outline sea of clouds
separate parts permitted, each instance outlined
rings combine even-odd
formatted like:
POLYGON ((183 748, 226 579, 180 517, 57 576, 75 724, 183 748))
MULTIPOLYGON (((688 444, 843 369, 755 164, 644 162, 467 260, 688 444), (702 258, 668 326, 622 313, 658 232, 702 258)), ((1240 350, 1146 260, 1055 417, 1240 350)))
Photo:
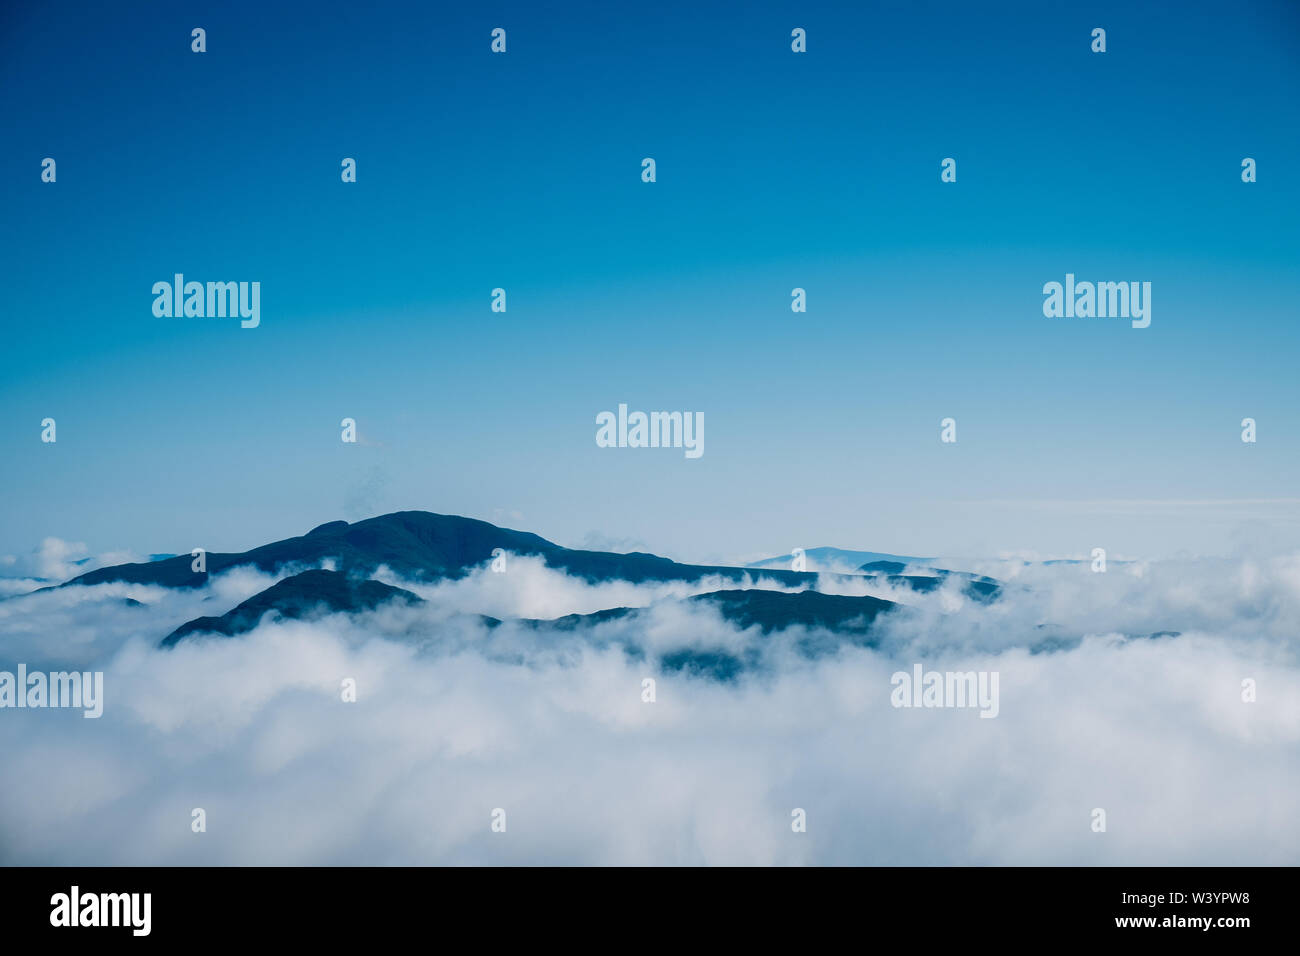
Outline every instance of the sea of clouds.
MULTIPOLYGON (((878 582, 822 577, 819 590, 900 600, 911 609, 879 620, 878 649, 851 646, 811 660, 797 651, 798 631, 768 637, 729 625, 712 606, 676 600, 734 583, 590 584, 513 555, 504 574, 482 568, 459 580, 427 585, 378 576, 419 593, 426 604, 301 621, 273 620, 237 639, 188 639, 170 651, 156 646, 173 628, 197 616, 222 614, 278 578, 237 568, 192 591, 116 584, 45 591, 0 601, 0 670, 104 670, 104 716, 88 721, 79 710, 0 710, 0 862, 16 864, 1300 864, 1300 552, 1259 558, 1117 564, 1101 575, 1084 565, 991 565, 979 569, 1004 580, 1002 599, 986 606, 964 598, 955 582, 928 596, 878 582), (1000 714, 983 720, 976 709, 898 709, 890 705, 891 674, 919 662, 928 670, 998 671, 1000 714), (761 648, 762 663, 729 683, 659 668, 657 655, 685 647, 703 650, 761 648), (493 629, 478 618, 550 618, 617 606, 644 608, 632 617, 565 631, 507 622, 493 629), (193 808, 206 811, 207 832, 191 832, 193 808), (806 811, 807 832, 791 831, 793 809, 806 811), (1092 831, 1094 808, 1106 811, 1106 833, 1092 831), (356 681, 357 702, 342 701, 343 680, 356 681), (656 680, 656 702, 641 700, 646 677, 656 680), (496 808, 506 810, 506 832, 490 828, 496 808), (1245 679, 1256 682, 1257 701, 1241 700, 1245 679)), ((756 571, 752 585, 777 588, 756 571)))

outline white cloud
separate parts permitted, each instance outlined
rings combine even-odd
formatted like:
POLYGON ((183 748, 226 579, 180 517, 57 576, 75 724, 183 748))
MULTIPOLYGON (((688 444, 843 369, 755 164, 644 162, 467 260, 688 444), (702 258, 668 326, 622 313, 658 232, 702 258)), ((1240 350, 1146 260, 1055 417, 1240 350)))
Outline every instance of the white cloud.
MULTIPOLYGON (((52 536, 45 538, 39 547, 25 555, 0 555, 0 565, 8 578, 36 579, 36 583, 29 590, 51 583, 59 583, 97 568, 143 560, 131 551, 114 551, 93 556, 85 542, 71 542, 52 536)), ((6 584, 0 591, 0 597, 13 593, 24 593, 12 584, 6 584)))
POLYGON ((812 662, 794 652, 793 638, 738 632, 710 608, 664 601, 698 591, 683 585, 588 584, 515 557, 504 575, 482 569, 457 582, 415 587, 431 604, 307 622, 265 623, 243 639, 194 641, 160 652, 155 642, 184 619, 223 612, 275 579, 244 569, 188 593, 117 585, 66 589, 0 603, 0 669, 44 660, 105 670, 105 716, 87 721, 76 711, 0 710, 6 784, 0 791, 0 862, 45 864, 378 863, 1294 864, 1300 861, 1300 680, 1295 637, 1300 619, 1300 554, 1254 561, 1147 564, 1092 575, 1086 565, 1026 568, 997 604, 982 606, 948 593, 909 597, 915 610, 890 622, 881 652, 850 647, 812 662), (985 721, 973 710, 894 709, 889 702, 890 674, 921 660, 930 669, 999 671, 1000 715, 985 721), (635 641, 651 653, 681 646, 761 649, 766 665, 730 684, 666 673, 625 653, 619 641, 635 641), (509 624, 489 630, 464 612, 548 617, 614 605, 655 606, 643 616, 563 635, 509 624), (1044 624, 1082 640, 1069 650, 1030 654, 1044 624), (1133 641, 1119 635, 1180 630, 1179 638, 1133 641), (808 833, 791 833, 790 810, 807 810, 808 833), (208 833, 190 832, 192 808, 207 810, 208 833), (1107 810, 1108 833, 1090 831, 1092 808, 1107 810), (657 703, 641 703, 643 677, 657 679, 657 703), (507 833, 491 833, 489 813, 507 809, 507 833), (358 703, 339 700, 344 677, 357 680, 358 703), (1257 681, 1258 702, 1241 702, 1242 679, 1257 681))

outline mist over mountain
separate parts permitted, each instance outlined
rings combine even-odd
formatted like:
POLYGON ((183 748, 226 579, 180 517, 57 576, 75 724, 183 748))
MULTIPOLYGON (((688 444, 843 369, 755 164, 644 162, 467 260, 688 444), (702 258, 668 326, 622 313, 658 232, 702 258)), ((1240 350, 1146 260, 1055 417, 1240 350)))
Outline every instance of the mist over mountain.
MULTIPOLYGON (((456 610, 464 628, 475 623, 492 630, 509 619, 542 641, 577 632, 592 641, 593 628, 618 623, 620 627, 595 644, 617 644, 632 660, 652 656, 660 670, 726 681, 761 666, 769 637, 794 631, 793 651, 810 660, 836 653, 842 646, 880 647, 880 616, 916 610, 910 604, 948 588, 979 605, 997 601, 1002 585, 990 577, 929 566, 926 559, 833 548, 812 548, 804 554, 814 567, 852 566, 851 572, 795 571, 773 565, 779 557, 745 567, 686 564, 643 552, 620 553, 566 548, 539 536, 460 516, 405 511, 356 522, 331 521, 301 535, 238 553, 207 553, 205 573, 193 572, 190 554, 96 569, 58 586, 145 585, 184 591, 200 589, 215 575, 242 568, 281 578, 221 613, 191 618, 162 637, 158 646, 170 649, 187 640, 204 637, 240 638, 265 622, 309 621, 333 614, 353 615, 390 608, 412 608, 429 603, 412 589, 461 580, 487 566, 499 554, 537 562, 559 574, 594 585, 679 585, 704 589, 694 593, 669 593, 645 606, 618 604, 552 618, 495 616, 477 608, 456 610), (673 607, 711 609, 725 625, 744 637, 739 643, 668 643, 649 654, 640 634, 673 607), (828 589, 883 587, 890 597, 859 593, 823 593, 828 589)), ((1033 654, 1076 648, 1083 636, 1072 629, 1043 625, 1027 645, 1033 654)), ((428 641, 418 626, 409 640, 428 641)))
MULTIPOLYGON (((659 668, 667 672, 679 672, 725 681, 762 665, 763 639, 794 628, 800 630, 793 647, 802 656, 811 660, 835 652, 843 646, 874 647, 879 643, 873 636, 873 625, 879 615, 905 607, 895 602, 868 596, 829 595, 813 591, 788 592, 754 588, 711 591, 670 602, 680 606, 689 614, 694 608, 712 608, 726 624, 748 634, 753 628, 756 637, 742 647, 682 647, 665 649, 658 657, 659 668)), ((585 614, 573 614, 550 620, 530 620, 523 622, 538 631, 570 632, 612 622, 628 622, 631 633, 637 624, 653 628, 655 611, 664 610, 662 605, 650 608, 616 607, 585 614)), ((648 656, 636 638, 623 643, 628 656, 638 659, 648 656)))
MULTIPOLYGON (((193 618, 164 637, 163 646, 172 646, 187 637, 203 633, 232 636, 249 631, 270 611, 290 620, 318 613, 370 611, 391 600, 419 601, 411 591, 372 579, 381 572, 412 583, 459 579, 501 554, 538 557, 550 568, 589 583, 620 581, 636 584, 713 580, 739 588, 715 588, 716 594, 695 597, 709 600, 727 620, 745 628, 757 626, 765 633, 797 626, 827 628, 855 635, 855 620, 865 628, 880 612, 897 607, 897 602, 871 597, 817 593, 824 574, 783 569, 684 564, 657 555, 569 549, 531 533, 502 528, 481 520, 409 510, 355 522, 331 521, 301 536, 277 541, 240 553, 206 553, 204 572, 195 572, 189 555, 100 568, 79 576, 59 587, 117 582, 187 589, 202 587, 212 575, 241 566, 288 577, 222 614, 193 618), (750 587, 757 573, 773 586, 804 589, 794 595, 750 587)), ((1000 587, 994 579, 930 568, 927 573, 901 574, 912 564, 881 559, 834 579, 869 581, 919 594, 930 594, 955 578, 965 596, 982 603, 996 599, 1000 587)), ((567 615, 556 627, 574 627, 581 615, 567 615)), ((871 552, 836 551, 838 557, 872 556, 871 552)), ((626 610, 615 606, 598 612, 608 617, 626 610)))
POLYGON ((100 568, 70 580, 67 584, 96 584, 116 581, 178 587, 200 587, 208 576, 233 567, 247 565, 270 574, 295 566, 310 567, 331 561, 335 569, 349 575, 371 576, 381 566, 412 581, 461 576, 468 568, 488 560, 496 548, 519 554, 555 555, 566 550, 536 535, 500 528, 480 520, 408 510, 352 523, 340 520, 324 523, 301 536, 277 541, 239 553, 207 552, 205 573, 192 571, 192 558, 187 554, 156 561, 126 564, 100 568))
POLYGON ((13 860, 103 862, 425 863, 481 860, 484 807, 508 806, 518 822, 546 819, 538 840, 509 850, 503 860, 646 860, 681 862, 709 853, 721 861, 1049 864, 1216 860, 1294 863, 1295 816, 1285 801, 1261 807, 1257 792, 1295 792, 1295 634, 1300 623, 1300 555, 1130 564, 1096 574, 1086 565, 1011 564, 999 582, 880 558, 844 574, 684 565, 653 556, 574 551, 466 518, 400 515, 324 529, 248 552, 264 565, 235 556, 199 584, 124 583, 141 565, 99 571, 111 581, 41 589, 0 602, 0 638, 9 657, 42 669, 104 670, 107 707, 93 734, 40 710, 10 711, 0 723, 0 748, 16 760, 11 785, 0 789, 0 818, 16 821, 0 838, 13 860), (996 721, 967 708, 910 709, 893 706, 893 677, 922 665, 927 671, 999 673, 1001 699, 996 721), (192 841, 158 833, 157 806, 223 806, 223 841, 192 841), (48 798, 50 784, 75 794, 79 767, 103 767, 122 782, 108 802, 68 808, 48 798), (402 809, 425 806, 432 793, 447 830, 413 836, 402 809), (788 840, 790 807, 816 810, 815 843, 788 840), (1125 824, 1108 843, 1089 830, 1087 811, 1099 805, 1125 824), (338 774, 341 746, 356 764, 325 801, 303 799, 338 774), (657 575, 637 581, 566 571, 565 566, 635 575, 649 561, 657 575), (510 540, 532 553, 507 552, 497 569, 491 547, 510 540), (1169 798, 1153 812, 1146 792, 1154 779, 1169 798), (1256 703, 1241 702, 1246 677, 1263 689, 1256 703), (357 703, 340 700, 342 681, 356 681, 357 703), (339 834, 324 846, 302 839, 305 834, 339 834), (384 562, 407 553, 402 575, 384 562))
POLYGON ((242 602, 220 617, 201 617, 188 622, 175 630, 160 643, 168 648, 192 633, 206 633, 233 636, 253 629, 265 614, 273 611, 285 619, 300 619, 319 613, 353 613, 374 609, 384 603, 394 600, 410 604, 419 603, 421 599, 412 592, 373 580, 358 580, 336 571, 317 569, 303 572, 280 581, 269 588, 242 602))
MULTIPOLYGON (((902 567, 929 562, 934 558, 903 556, 887 553, 846 549, 824 546, 802 549, 809 571, 849 572, 871 562, 892 562, 902 567)), ((792 553, 762 559, 746 564, 746 568, 775 570, 789 569, 795 557, 792 553)))
MULTIPOLYGON (((191 556, 183 555, 158 561, 116 565, 92 570, 66 583, 89 585, 116 581, 178 587, 199 587, 211 575, 228 568, 248 565, 270 574, 295 566, 308 567, 330 562, 334 569, 350 575, 371 576, 382 567, 411 581, 457 578, 487 561, 498 551, 542 557, 548 566, 588 581, 621 580, 636 583, 660 581, 692 581, 714 575, 741 582, 751 569, 730 566, 685 564, 644 552, 619 553, 565 548, 534 534, 499 527, 482 520, 420 511, 402 511, 356 522, 334 521, 318 526, 302 536, 277 541, 240 553, 206 553, 206 572, 193 572, 191 556)), ((817 572, 797 572, 780 568, 763 568, 764 575, 787 587, 816 585, 817 572)), ((908 576, 908 582, 921 587, 933 586, 925 574, 908 576)), ((994 590, 981 587, 975 592, 987 596, 994 590)), ((934 578, 957 573, 935 570, 934 578)), ((987 585, 992 579, 977 579, 987 585)))
MULTIPOLYGON (((170 648, 188 637, 202 635, 234 637, 254 630, 266 614, 274 614, 277 619, 309 619, 331 613, 355 613, 374 610, 392 601, 406 606, 425 602, 413 592, 370 579, 350 578, 341 572, 319 569, 293 575, 250 597, 223 615, 195 618, 176 628, 160 644, 170 648)), ((811 655, 831 650, 844 640, 866 646, 862 640, 879 614, 902 607, 899 603, 874 597, 824 594, 812 590, 792 592, 750 588, 711 591, 670 602, 684 601, 715 607, 723 620, 742 629, 757 628, 762 635, 795 627, 827 629, 836 632, 837 640, 800 643, 800 649, 811 655)), ((554 619, 519 619, 519 623, 537 630, 571 631, 643 613, 646 608, 619 606, 583 614, 570 614, 554 619)), ((486 615, 476 616, 491 628, 502 623, 501 619, 486 615)), ((629 646, 633 653, 641 653, 635 644, 629 646)))

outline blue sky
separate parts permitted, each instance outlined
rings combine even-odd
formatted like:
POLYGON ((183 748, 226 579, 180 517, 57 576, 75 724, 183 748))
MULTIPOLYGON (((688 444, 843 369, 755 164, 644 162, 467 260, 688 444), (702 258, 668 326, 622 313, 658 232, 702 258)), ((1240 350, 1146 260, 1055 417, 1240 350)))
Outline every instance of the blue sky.
POLYGON ((0 553, 25 553, 50 534, 108 551, 240 550, 329 521, 409 508, 473 515, 573 544, 636 547, 696 560, 730 560, 825 545, 913 554, 1221 552, 1296 542, 1300 461, 1297 304, 1300 299, 1300 8, 1291 3, 1106 3, 652 4, 370 4, 366 6, 35 4, 0 14, 5 347, 0 350, 0 553), (1152 327, 1135 331, 1123 319, 1044 319, 1041 286, 1070 272, 1082 279, 1152 282, 1152 327), (704 412, 706 454, 595 447, 595 415, 618 406, 704 412), (197 280, 261 282, 262 323, 154 317, 150 287, 178 272, 197 280), (343 445, 338 422, 355 417, 365 442, 343 445), (939 420, 957 419, 958 443, 939 443, 939 420), (957 158, 958 183, 939 182, 940 159, 957 158), (790 289, 807 289, 809 312, 790 313, 790 289), (491 54, 489 31, 508 30, 508 53, 491 54), (340 183, 342 157, 358 160, 358 182, 340 183), (1260 441, 1242 444, 1239 422, 1256 418, 1260 441), (808 30, 808 53, 789 51, 794 26, 808 30), (44 417, 58 420, 58 443, 39 442, 44 417), (190 29, 206 28, 208 52, 190 52, 190 29), (1244 156, 1258 160, 1258 183, 1240 182, 1244 156), (491 289, 507 289, 508 312, 489 311, 491 289), (1107 29, 1107 53, 1089 51, 1092 28, 1107 29), (44 156, 58 161, 56 184, 39 181, 44 156), (658 182, 640 182, 644 156, 656 158, 658 182))

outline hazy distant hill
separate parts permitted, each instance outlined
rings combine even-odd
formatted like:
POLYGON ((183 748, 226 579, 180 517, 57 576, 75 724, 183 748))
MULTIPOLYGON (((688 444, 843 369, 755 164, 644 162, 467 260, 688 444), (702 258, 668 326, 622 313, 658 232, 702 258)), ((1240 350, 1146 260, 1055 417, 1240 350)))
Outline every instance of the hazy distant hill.
MULTIPOLYGON (((899 565, 899 571, 907 565, 922 564, 935 559, 828 547, 816 547, 803 550, 809 571, 835 572, 843 573, 851 571, 871 562, 890 562, 899 565)), ((790 569, 794 554, 787 554, 759 560, 745 566, 749 568, 772 569, 790 569)))

